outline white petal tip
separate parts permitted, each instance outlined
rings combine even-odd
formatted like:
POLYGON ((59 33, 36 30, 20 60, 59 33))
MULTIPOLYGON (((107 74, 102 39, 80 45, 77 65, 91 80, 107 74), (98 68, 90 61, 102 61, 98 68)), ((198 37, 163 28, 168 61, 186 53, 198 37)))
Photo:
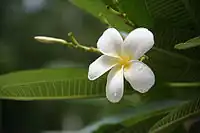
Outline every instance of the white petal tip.
POLYGON ((149 91, 149 89, 139 88, 136 90, 140 93, 145 93, 149 91))
POLYGON ((88 79, 92 81, 96 79, 96 78, 91 76, 91 75, 88 74, 88 79))
POLYGON ((90 70, 90 66, 89 65, 88 78, 88 79, 92 81, 96 79, 97 77, 93 74, 91 68, 90 70))
POLYGON ((117 103, 122 99, 123 93, 121 92, 112 92, 114 93, 109 92, 111 93, 107 92, 106 95, 107 99, 112 103, 117 103))
POLYGON ((113 68, 109 73, 107 79, 106 92, 106 96, 109 101, 113 103, 117 103, 118 102, 122 99, 124 90, 124 83, 123 72, 123 68, 119 69, 120 67, 121 66, 117 66, 113 68))
POLYGON ((112 103, 117 103, 122 99, 120 99, 116 97, 107 97, 108 101, 112 103))

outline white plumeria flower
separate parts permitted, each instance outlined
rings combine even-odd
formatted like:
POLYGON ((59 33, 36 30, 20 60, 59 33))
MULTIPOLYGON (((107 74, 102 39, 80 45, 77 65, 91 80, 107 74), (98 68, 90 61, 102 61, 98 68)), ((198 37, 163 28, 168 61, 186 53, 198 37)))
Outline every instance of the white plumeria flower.
POLYGON ((129 82, 133 89, 141 93, 145 93, 153 86, 155 82, 155 78, 154 74, 150 68, 145 64, 138 59, 143 56, 146 52, 152 48, 154 44, 154 37, 151 31, 145 28, 138 28, 129 33, 129 35, 123 40, 120 34, 117 30, 113 28, 108 28, 99 39, 97 43, 97 47, 103 54, 89 66, 88 78, 91 80, 95 80, 105 73, 111 69, 109 73, 107 78, 106 91, 106 96, 109 101, 115 103, 120 101, 123 95, 124 89, 124 77, 129 82))

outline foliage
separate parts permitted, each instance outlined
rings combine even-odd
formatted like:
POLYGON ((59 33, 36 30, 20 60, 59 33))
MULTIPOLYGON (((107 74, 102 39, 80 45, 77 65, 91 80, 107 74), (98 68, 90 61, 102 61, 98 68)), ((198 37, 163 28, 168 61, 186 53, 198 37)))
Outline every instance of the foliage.
MULTIPOLYGON (((130 89, 130 85, 126 83, 125 89, 126 91, 126 97, 133 98, 130 100, 125 99, 124 102, 129 101, 131 103, 131 108, 138 108, 139 112, 146 110, 150 112, 142 113, 137 113, 131 110, 131 114, 136 113, 135 117, 122 117, 125 119, 116 122, 98 126, 98 130, 94 131, 96 133, 104 133, 108 132, 127 133, 131 132, 136 133, 163 133, 168 132, 170 133, 183 131, 186 132, 184 123, 199 116, 199 96, 199 84, 194 84, 200 82, 200 60, 199 49, 195 46, 199 46, 200 20, 200 13, 198 6, 200 2, 197 0, 114 0, 70 0, 70 2, 95 17, 108 26, 114 27, 126 33, 137 27, 148 27, 155 35, 155 47, 147 54, 149 58, 146 62, 154 71, 156 76, 156 84, 147 94, 139 94, 130 89), (167 107, 163 107, 160 103, 155 106, 148 106, 148 105, 162 100, 166 100, 167 107), (186 49, 194 47, 197 49, 182 51, 177 51, 180 49, 186 49), (138 97, 131 97, 131 94, 138 94, 138 97), (145 108, 140 108, 140 106, 147 107, 145 108), (138 102, 132 102, 137 100, 139 98, 138 102), (176 103, 176 107, 175 105, 171 103, 176 103)), ((92 98, 105 97, 105 77, 93 82, 87 80, 87 68, 67 68, 63 69, 45 69, 12 73, 0 76, 0 99, 27 100, 34 100, 77 99, 83 98, 88 99, 92 98)), ((124 113, 115 115, 118 117, 124 113)))
POLYGON ((168 130, 173 131, 174 128, 179 124, 189 118, 194 118, 194 117, 199 115, 200 113, 200 102, 199 98, 197 99, 184 104, 180 107, 179 107, 172 111, 168 115, 164 117, 159 121, 150 129, 150 133, 162 133, 167 131, 168 130))
POLYGON ((193 38, 189 40, 184 43, 182 43, 175 45, 176 50, 177 49, 181 49, 179 50, 184 49, 182 50, 186 49, 196 47, 200 45, 200 37, 197 37, 193 38))

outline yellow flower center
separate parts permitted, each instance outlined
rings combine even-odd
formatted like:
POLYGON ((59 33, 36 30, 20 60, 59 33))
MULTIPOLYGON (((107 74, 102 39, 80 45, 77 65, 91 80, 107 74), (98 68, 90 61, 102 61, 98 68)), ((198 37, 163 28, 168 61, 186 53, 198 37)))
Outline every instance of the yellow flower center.
POLYGON ((129 67, 130 66, 130 62, 131 58, 128 56, 123 56, 123 58, 122 56, 120 60, 119 58, 119 64, 123 66, 124 66, 125 69, 129 67))

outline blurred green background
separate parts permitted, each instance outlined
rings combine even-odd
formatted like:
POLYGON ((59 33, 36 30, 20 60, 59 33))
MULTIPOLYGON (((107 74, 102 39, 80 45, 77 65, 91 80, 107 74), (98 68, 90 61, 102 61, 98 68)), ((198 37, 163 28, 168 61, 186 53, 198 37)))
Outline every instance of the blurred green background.
MULTIPOLYGON (((95 46, 98 38, 102 32, 107 27, 101 23, 101 22, 90 15, 82 11, 70 3, 66 0, 1 0, 0 5, 0 73, 2 74, 21 70, 56 67, 87 67, 89 63, 95 59, 97 55, 79 50, 72 49, 56 44, 43 44, 34 40, 33 37, 37 35, 43 35, 67 39, 67 33, 71 31, 82 44, 95 46)), ((1 108, 2 124, 0 132, 7 133, 38 133, 51 131, 54 132, 59 132, 62 130, 67 131, 80 129, 106 113, 105 109, 91 104, 78 104, 78 102, 58 101, 31 101, 27 102, 6 100, 1 100, 1 108)))

